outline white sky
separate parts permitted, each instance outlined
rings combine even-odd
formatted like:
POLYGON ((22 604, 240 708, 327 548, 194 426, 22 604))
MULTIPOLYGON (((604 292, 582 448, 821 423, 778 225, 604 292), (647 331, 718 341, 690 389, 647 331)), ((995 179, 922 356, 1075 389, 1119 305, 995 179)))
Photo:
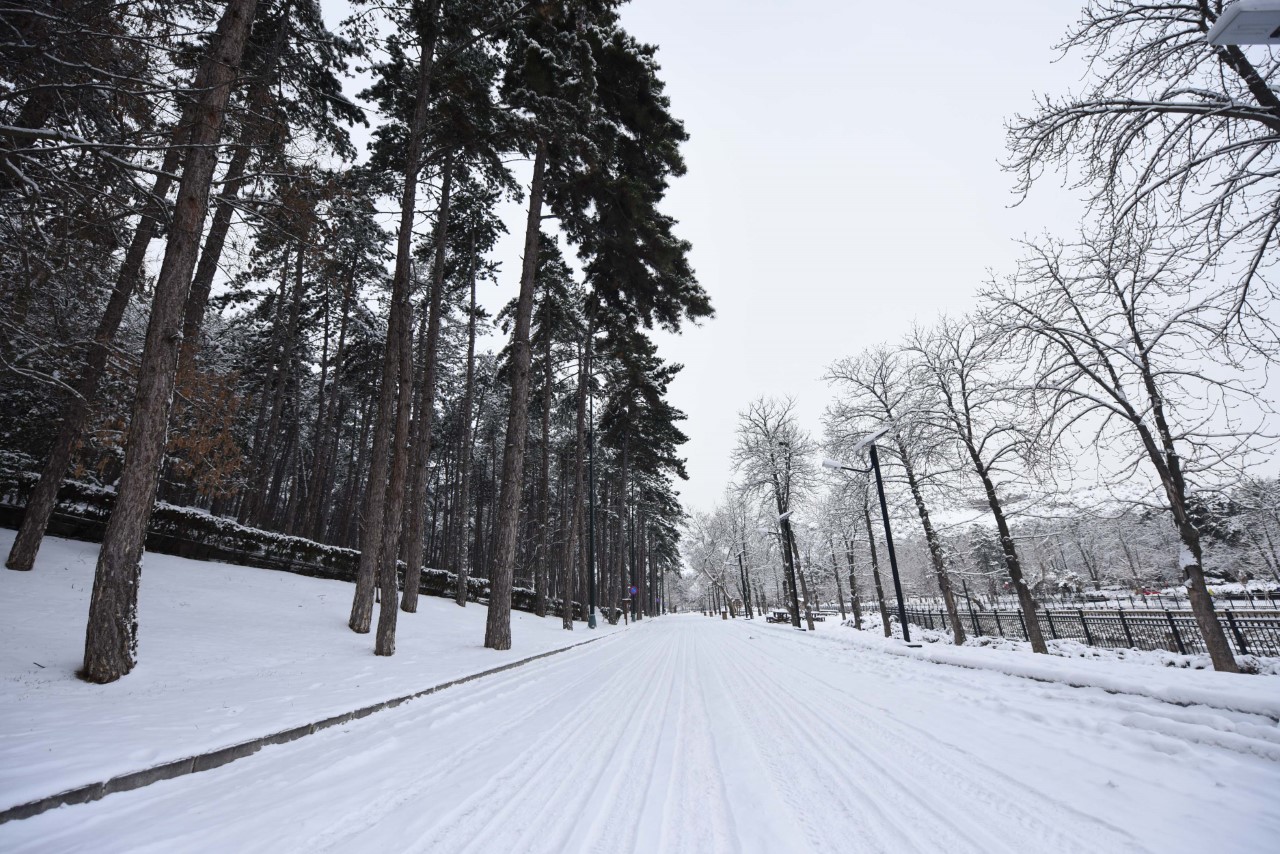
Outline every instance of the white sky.
MULTIPOLYGON (((634 0, 622 10, 623 25, 639 39, 656 45, 674 111, 692 136, 684 150, 689 173, 674 183, 664 209, 681 222, 677 234, 693 243, 692 263, 718 314, 713 320, 678 337, 659 334, 662 356, 687 366, 672 386, 671 402, 687 413, 689 483, 679 485, 687 510, 710 509, 729 482, 737 413, 759 395, 793 395, 815 436, 830 393, 820 377, 832 360, 905 333, 914 319, 967 310, 988 271, 1008 271, 1016 255, 1015 238, 1047 230, 1067 234, 1078 218, 1078 206, 1049 174, 1027 203, 1012 209, 1012 177, 1000 170, 1006 117, 1031 110, 1035 93, 1061 93, 1078 84, 1086 68, 1077 56, 1059 60, 1053 46, 1076 19, 1083 0, 991 0, 977 8, 949 0, 922 0, 912 5, 854 0, 634 0)), ((494 310, 517 291, 524 210, 506 205, 510 236, 498 246, 499 286, 480 296, 494 310)), ((322 0, 331 29, 349 12, 346 0, 322 0)))
POLYGON ((690 173, 674 184, 667 207, 693 245, 693 263, 718 312, 714 320, 677 338, 662 337, 662 354, 687 366, 672 388, 673 403, 686 412, 690 482, 681 486, 687 509, 710 509, 729 480, 737 412, 760 394, 796 396, 807 427, 816 435, 830 392, 820 378, 828 364, 867 345, 901 336, 916 317, 926 322, 939 311, 964 312, 989 271, 1008 271, 1016 255, 1015 238, 1044 231, 1068 232, 1078 218, 1078 206, 1050 174, 1027 203, 1012 209, 1012 176, 1000 170, 1006 117, 1031 110, 1035 93, 1062 93, 1078 85, 1086 66, 1075 55, 1059 61, 1054 46, 1080 13, 1081 0, 993 0, 979 7, 942 0, 902 3, 826 0, 637 0, 623 9, 624 24, 639 39, 656 44, 675 114, 684 120, 692 138, 685 150, 690 173))

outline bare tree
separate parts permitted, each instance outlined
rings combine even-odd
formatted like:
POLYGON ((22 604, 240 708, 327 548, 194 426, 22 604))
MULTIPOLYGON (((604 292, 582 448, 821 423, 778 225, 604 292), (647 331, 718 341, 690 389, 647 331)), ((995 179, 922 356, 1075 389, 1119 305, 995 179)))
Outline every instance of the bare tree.
POLYGON ((1243 507, 1246 521, 1243 527, 1250 546, 1257 556, 1265 570, 1276 582, 1280 584, 1280 479, 1248 478, 1232 497, 1243 507))
POLYGON ((1230 261, 1234 266, 1230 284, 1230 310, 1223 321, 1250 319, 1270 326, 1264 296, 1274 297, 1274 284, 1266 279, 1280 236, 1280 103, 1276 85, 1280 55, 1266 48, 1253 56, 1238 46, 1210 46, 1205 37, 1226 4, 1221 0, 1089 0, 1080 19, 1058 47, 1064 52, 1080 52, 1089 58, 1092 72, 1080 94, 1041 99, 1030 116, 1017 116, 1008 127, 1009 169, 1017 175, 1019 189, 1024 195, 1046 167, 1075 170, 1077 186, 1089 188, 1095 205, 1104 216, 1127 220, 1147 209, 1164 212, 1163 249, 1177 252, 1194 246, 1202 262, 1230 261))
POLYGON ((950 441, 958 456, 965 460, 982 485, 984 496, 998 530, 1004 563, 1026 618, 1028 638, 1035 653, 1048 653, 1036 615, 1037 604, 1024 578, 1016 546, 1013 540, 1001 491, 1010 481, 1027 483, 1025 463, 1035 445, 1018 402, 1010 371, 1003 376, 998 373, 1003 340, 994 329, 968 316, 955 320, 944 317, 929 331, 917 329, 909 336, 908 350, 915 358, 915 376, 920 386, 928 390, 917 417, 927 417, 950 441))
MULTIPOLYGON (((784 564, 788 578, 798 578, 808 629, 814 630, 806 580, 798 565, 799 553, 793 534, 789 516, 798 500, 810 491, 816 483, 811 460, 818 447, 809 436, 799 428, 794 399, 761 398, 751 403, 739 416, 738 441, 732 455, 734 466, 743 477, 742 488, 747 492, 771 503, 779 525, 784 564)), ((792 624, 799 628, 800 609, 792 604, 792 624)))
POLYGON ((936 461, 937 436, 928 419, 915 417, 919 407, 918 392, 910 378, 907 360, 900 350, 883 345, 865 351, 860 357, 841 359, 828 368, 826 379, 842 388, 845 394, 828 409, 828 421, 837 442, 855 441, 866 430, 884 423, 898 422, 882 447, 901 465, 926 540, 935 578, 949 616, 955 645, 963 645, 966 635, 960 620, 947 569, 943 543, 933 524, 924 494, 926 478, 947 473, 942 471, 926 472, 920 467, 922 460, 936 461))
POLYGON ((720 505, 711 512, 694 514, 687 522, 684 556, 686 562, 716 594, 715 598, 722 602, 730 617, 738 617, 734 588, 741 585, 734 580, 738 574, 736 561, 733 557, 739 533, 735 530, 732 508, 720 505))
POLYGON ((1258 411, 1244 371, 1232 369, 1231 352, 1215 344, 1222 314, 1198 277, 1200 264, 1149 252, 1151 236, 1144 232, 1110 233, 1069 247, 1048 241, 1032 245, 1018 275, 989 292, 992 316, 1004 318, 1004 333, 1020 337, 1035 371, 1032 391, 1040 397, 1051 442, 1075 441, 1079 449, 1092 447, 1118 462, 1110 479, 1131 485, 1142 481, 1144 470, 1155 476, 1162 506, 1170 512, 1180 540, 1179 562, 1194 613, 1216 669, 1235 672, 1237 667, 1207 589, 1203 567, 1201 533, 1193 519, 1189 499, 1192 486, 1222 486, 1261 443, 1260 423, 1244 426, 1245 413, 1258 411), (1187 354, 1203 355, 1218 354, 1217 364, 1187 354))

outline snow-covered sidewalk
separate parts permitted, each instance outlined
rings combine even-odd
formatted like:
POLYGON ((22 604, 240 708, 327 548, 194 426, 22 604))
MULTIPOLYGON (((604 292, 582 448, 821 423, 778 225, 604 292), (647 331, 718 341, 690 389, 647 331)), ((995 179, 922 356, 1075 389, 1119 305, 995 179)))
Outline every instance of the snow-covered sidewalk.
MULTIPOLYGON (((1051 642, 1051 646, 1077 647, 1082 656, 1032 654, 1026 642, 1010 642, 1000 646, 969 642, 957 648, 939 632, 912 627, 913 646, 905 644, 900 637, 884 638, 878 616, 865 620, 862 632, 853 628, 851 620, 844 623, 834 620, 816 624, 814 637, 850 648, 870 650, 937 663, 998 672, 1036 680, 1153 698, 1181 705, 1200 705, 1220 710, 1244 712, 1280 721, 1280 675, 1239 675, 1161 664, 1165 661, 1186 661, 1191 657, 1130 650, 1101 650, 1073 642, 1051 642)), ((1276 659, 1253 659, 1271 665, 1276 659)))
POLYGON ((0 849, 7 851, 521 851, 716 852, 720 851, 1179 852, 1275 850, 1280 842, 1280 763, 1266 755, 1280 740, 1280 729, 1268 718, 920 661, 850 644, 838 632, 799 633, 786 626, 689 616, 664 617, 630 632, 412 702, 215 769, 0 826, 0 849))
MULTIPOLYGON (((486 609, 473 603, 462 609, 449 600, 422 596, 417 614, 399 613, 396 656, 375 657, 372 635, 355 635, 346 626, 353 587, 348 583, 148 553, 144 560, 139 613, 139 664, 131 674, 108 686, 87 685, 73 675, 82 662, 84 629, 97 545, 48 537, 32 573, 0 572, 0 810, 123 774, 281 731, 619 630, 604 624, 595 633, 562 631, 559 620, 513 611, 513 650, 499 653, 482 647, 486 609)), ((7 552, 15 532, 0 529, 0 554, 7 552)))

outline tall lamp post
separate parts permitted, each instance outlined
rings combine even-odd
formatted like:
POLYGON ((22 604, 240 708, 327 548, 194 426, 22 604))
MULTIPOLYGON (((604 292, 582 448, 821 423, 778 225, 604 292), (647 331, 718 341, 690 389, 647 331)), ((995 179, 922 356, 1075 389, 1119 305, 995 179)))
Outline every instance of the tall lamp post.
POLYGON ((898 615, 902 629, 904 642, 910 643, 910 635, 894 545, 881 473, 875 441, 891 429, 893 425, 892 420, 878 429, 858 443, 852 450, 852 454, 858 454, 864 447, 868 448, 871 465, 869 469, 862 469, 846 465, 838 461, 828 458, 822 459, 822 466, 827 469, 848 471, 863 474, 874 472, 891 571, 898 608, 898 615))

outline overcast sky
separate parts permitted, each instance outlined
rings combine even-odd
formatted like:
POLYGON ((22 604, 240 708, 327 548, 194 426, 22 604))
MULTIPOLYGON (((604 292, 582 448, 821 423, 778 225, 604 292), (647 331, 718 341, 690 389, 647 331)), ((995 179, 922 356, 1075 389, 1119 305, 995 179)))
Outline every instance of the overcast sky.
POLYGON ((672 401, 686 412, 690 481, 681 488, 688 509, 710 509, 732 475, 730 460, 737 412, 759 395, 794 395, 814 435, 831 392, 820 379, 828 363, 870 344, 898 338, 917 318, 925 322, 941 311, 964 312, 989 271, 1007 271, 1016 255, 1015 238, 1045 231, 1066 232, 1079 220, 1079 206, 1051 175, 1024 205, 1013 207, 1012 176, 1000 170, 1006 117, 1031 110, 1036 93, 1061 93, 1079 85, 1086 66, 1078 56, 1060 60, 1054 46, 1081 11, 1079 0, 992 0, 978 6, 946 0, 894 3, 830 0, 637 0, 623 9, 623 23, 637 38, 655 44, 674 109, 692 136, 684 151, 690 171, 673 186, 666 208, 681 222, 680 234, 693 243, 693 264, 717 311, 717 318, 676 338, 662 335, 662 353, 687 367, 673 386, 672 401))

